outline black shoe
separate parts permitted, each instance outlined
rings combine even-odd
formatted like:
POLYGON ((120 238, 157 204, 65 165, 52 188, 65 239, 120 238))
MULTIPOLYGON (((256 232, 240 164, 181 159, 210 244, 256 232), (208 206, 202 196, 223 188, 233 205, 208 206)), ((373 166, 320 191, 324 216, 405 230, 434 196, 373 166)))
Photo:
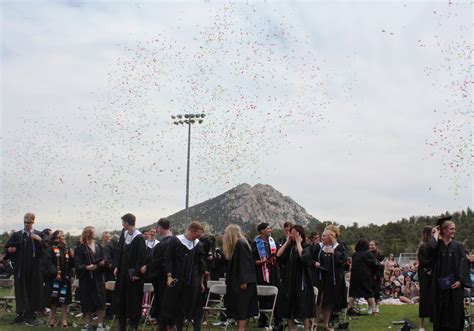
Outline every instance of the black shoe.
POLYGON ((24 319, 22 315, 17 315, 13 321, 9 323, 11 324, 9 325, 22 324, 24 323, 24 319))
POLYGON ((37 319, 30 319, 32 320, 27 320, 25 321, 25 325, 30 326, 36 326, 43 325, 43 322, 37 319))
POLYGON ((259 328, 266 328, 270 325, 266 322, 259 322, 257 326, 259 328))
POLYGON ((356 311, 355 312, 354 308, 350 308, 349 310, 348 308, 347 314, 350 316, 356 316, 358 315, 356 311))

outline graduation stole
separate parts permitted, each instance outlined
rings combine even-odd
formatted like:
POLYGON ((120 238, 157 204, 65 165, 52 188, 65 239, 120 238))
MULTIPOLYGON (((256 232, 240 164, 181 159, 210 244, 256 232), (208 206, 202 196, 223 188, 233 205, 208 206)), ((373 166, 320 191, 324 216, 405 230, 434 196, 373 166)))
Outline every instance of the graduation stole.
MULTIPOLYGON (((263 239, 259 236, 257 236, 255 240, 257 249, 260 259, 264 261, 268 259, 267 254, 265 247, 265 243, 263 239)), ((268 267, 266 263, 265 263, 260 267, 262 268, 263 278, 265 282, 269 283, 270 281, 270 276, 268 267)), ((269 236, 268 240, 270 246, 271 254, 275 254, 277 250, 275 242, 273 238, 269 236)))
MULTIPOLYGON (((338 241, 334 244, 330 245, 326 245, 322 243, 319 243, 321 249, 320 250, 318 256, 318 260, 321 261, 321 253, 324 252, 325 254, 325 248, 327 247, 331 247, 334 251, 339 245, 338 241)), ((331 259, 332 257, 333 281, 333 285, 336 285, 336 281, 334 259, 334 254, 332 254, 331 259)), ((321 279, 321 272, 319 272, 319 279, 321 279)))

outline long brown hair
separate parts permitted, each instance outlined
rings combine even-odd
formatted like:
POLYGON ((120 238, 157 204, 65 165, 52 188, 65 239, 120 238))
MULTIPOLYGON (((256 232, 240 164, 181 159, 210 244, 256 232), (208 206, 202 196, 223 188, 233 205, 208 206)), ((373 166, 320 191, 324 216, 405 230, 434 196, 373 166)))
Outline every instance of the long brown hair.
POLYGON ((92 235, 95 231, 95 228, 91 226, 86 226, 83 230, 81 237, 81 238, 80 242, 85 245, 87 245, 87 241, 91 239, 92 239, 92 235))
POLYGON ((432 231, 433 227, 428 225, 426 225, 423 229, 422 233, 421 242, 420 244, 422 245, 426 245, 430 239, 432 235, 432 231))

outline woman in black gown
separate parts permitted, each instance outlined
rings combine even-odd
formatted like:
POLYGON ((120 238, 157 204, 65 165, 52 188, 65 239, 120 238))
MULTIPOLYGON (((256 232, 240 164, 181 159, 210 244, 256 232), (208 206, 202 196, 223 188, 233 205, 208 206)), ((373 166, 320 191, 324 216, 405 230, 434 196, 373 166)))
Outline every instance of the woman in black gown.
POLYGON ((223 248, 225 257, 228 261, 227 265, 225 305, 228 317, 235 319, 238 323, 238 331, 244 331, 247 319, 258 315, 258 302, 256 282, 257 282, 256 273, 250 245, 243 235, 239 226, 231 223, 225 230, 223 238, 223 248))
POLYGON ((317 303, 318 305, 316 320, 317 324, 319 314, 322 313, 323 317, 323 327, 327 330, 333 330, 329 325, 329 321, 333 310, 338 310, 347 307, 346 288, 343 267, 346 262, 347 256, 346 246, 338 242, 337 238, 339 234, 336 226, 328 226, 323 232, 320 244, 312 247, 311 256, 311 262, 317 269, 316 284, 319 290, 317 303))
POLYGON ((355 252, 352 256, 352 265, 350 282, 349 293, 349 315, 353 310, 353 306, 355 298, 364 298, 368 301, 372 316, 376 314, 374 295, 374 281, 373 274, 379 269, 379 263, 375 258, 374 254, 369 249, 369 242, 365 239, 361 239, 356 243, 355 252))
POLYGON ((418 267, 418 271, 417 275, 420 289, 419 294, 419 330, 424 331, 424 319, 430 317, 431 295, 430 289, 431 283, 432 256, 429 255, 428 247, 428 243, 431 237, 432 229, 434 229, 430 226, 425 226, 422 233, 421 243, 418 249, 417 256, 418 267))
POLYGON ((278 251, 277 254, 278 264, 284 266, 284 272, 282 276, 282 290, 281 311, 282 317, 287 319, 289 331, 296 330, 295 319, 303 320, 304 330, 309 330, 310 326, 310 319, 315 316, 315 300, 312 276, 310 268, 311 261, 310 250, 310 245, 306 243, 306 237, 303 227, 299 225, 292 225, 288 238, 278 251))
POLYGON ((456 231, 455 223, 448 218, 441 218, 433 230, 433 234, 428 244, 430 254, 433 259, 431 289, 432 296, 431 313, 431 319, 434 331, 459 331, 463 330, 464 324, 464 312, 463 308, 464 288, 472 286, 469 274, 468 258, 465 250, 461 243, 457 242, 454 238, 456 231))
POLYGON ((56 310, 59 305, 61 308, 61 327, 68 327, 67 318, 67 307, 71 302, 72 297, 71 292, 71 281, 73 274, 74 263, 73 256, 73 252, 68 249, 65 244, 65 239, 63 231, 57 230, 52 235, 51 242, 52 242, 51 246, 47 249, 46 253, 48 265, 45 281, 46 305, 51 309, 49 323, 50 328, 56 326, 56 310))
POLYGON ((80 244, 76 249, 75 254, 75 259, 76 273, 79 280, 79 299, 81 303, 81 309, 84 314, 85 324, 84 329, 92 330, 91 321, 92 323, 92 313, 95 313, 97 317, 97 330, 104 330, 103 322, 103 318, 106 302, 105 284, 103 272, 105 265, 104 249, 99 243, 95 241, 95 228, 91 226, 86 226, 82 232, 80 244))

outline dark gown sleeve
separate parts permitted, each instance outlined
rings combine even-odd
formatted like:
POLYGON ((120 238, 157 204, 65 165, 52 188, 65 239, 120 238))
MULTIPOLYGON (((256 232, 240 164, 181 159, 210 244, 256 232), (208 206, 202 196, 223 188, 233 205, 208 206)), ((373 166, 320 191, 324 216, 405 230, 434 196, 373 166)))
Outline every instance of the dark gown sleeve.
MULTIPOLYGON (((177 239, 175 238, 171 238, 168 243, 163 256, 163 260, 165 272, 166 274, 171 273, 173 273, 174 269, 175 252, 177 244, 177 239)), ((176 277, 176 274, 171 276, 176 277)))
POLYGON ((118 268, 120 262, 122 250, 125 240, 124 231, 122 231, 121 235, 118 242, 114 245, 113 249, 112 266, 114 268, 118 268))
POLYGON ((379 262, 377 261, 375 257, 370 251, 366 251, 365 253, 364 251, 364 258, 365 262, 369 268, 373 271, 377 270, 379 266, 379 262))
POLYGON ((141 236, 136 237, 136 244, 135 242, 136 248, 136 252, 137 252, 134 266, 136 271, 135 270, 135 275, 139 277, 145 277, 143 276, 145 275, 140 272, 140 268, 147 264, 146 247, 147 247, 144 239, 143 236, 139 235, 141 236))
POLYGON ((334 250, 334 258, 335 264, 337 264, 341 266, 346 262, 347 258, 347 251, 345 247, 345 245, 341 244, 334 250))
POLYGON ((302 255, 301 257, 304 264, 309 267, 313 267, 316 261, 313 255, 315 248, 313 247, 317 245, 310 244, 312 245, 307 245, 303 250, 302 255))
POLYGON ((46 256, 45 275, 50 278, 55 276, 57 271, 56 268, 56 262, 55 255, 53 249, 54 248, 49 247, 46 252, 46 256))
POLYGON ((238 284, 251 283, 256 283, 255 267, 254 266, 252 254, 250 249, 245 242, 239 240, 236 245, 235 252, 239 267, 238 274, 238 284))
POLYGON ((463 246, 459 243, 457 243, 457 248, 459 256, 459 267, 457 271, 456 280, 459 280, 464 287, 472 287, 473 285, 471 281, 470 275, 470 271, 468 259, 466 254, 467 254, 463 246))
POLYGON ((82 278, 82 277, 87 270, 84 268, 89 264, 89 260, 85 254, 85 250, 84 252, 85 246, 81 245, 76 248, 74 256, 75 267, 78 278, 82 278))
POLYGON ((204 274, 206 271, 210 271, 209 270, 206 257, 207 257, 207 255, 205 251, 204 246, 201 242, 199 245, 198 253, 198 271, 200 275, 204 274))

